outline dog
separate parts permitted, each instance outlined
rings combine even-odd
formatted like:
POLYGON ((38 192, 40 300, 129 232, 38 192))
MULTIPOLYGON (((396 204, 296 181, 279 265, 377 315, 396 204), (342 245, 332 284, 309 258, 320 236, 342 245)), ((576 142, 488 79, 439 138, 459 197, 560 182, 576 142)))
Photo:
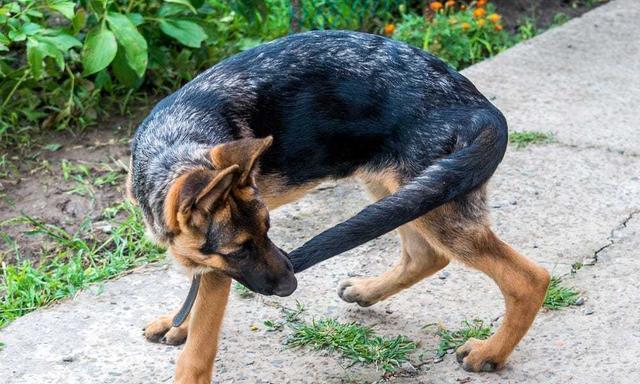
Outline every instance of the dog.
POLYGON ((342 300, 368 307, 439 271, 453 259, 485 273, 496 282, 504 296, 507 309, 500 328, 488 340, 469 340, 456 351, 459 363, 468 371, 493 371, 502 368, 510 353, 528 330, 542 304, 550 280, 548 272, 500 240, 491 229, 488 218, 486 184, 503 158, 507 145, 508 132, 505 117, 466 78, 435 57, 419 49, 380 36, 346 31, 314 31, 283 37, 223 60, 157 104, 135 132, 128 186, 130 198, 140 206, 147 230, 156 242, 165 246, 173 257, 201 279, 192 311, 186 324, 172 328, 172 312, 145 327, 146 338, 171 344, 187 343, 177 362, 175 381, 179 383, 210 383, 221 323, 232 278, 259 294, 288 296, 298 287, 294 274, 397 228, 402 241, 401 259, 393 269, 377 277, 350 278, 341 283, 337 291, 342 300), (298 199, 324 180, 354 177, 360 180, 376 201, 351 218, 323 232, 288 255, 269 239, 269 210, 298 199))

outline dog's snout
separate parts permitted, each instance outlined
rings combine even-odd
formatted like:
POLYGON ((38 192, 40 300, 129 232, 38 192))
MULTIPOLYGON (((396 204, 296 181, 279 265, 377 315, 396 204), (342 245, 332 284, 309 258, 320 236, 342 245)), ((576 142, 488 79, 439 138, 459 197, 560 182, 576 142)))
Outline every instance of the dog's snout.
POLYGON ((285 297, 291 295, 297 288, 297 280, 294 274, 292 273, 285 278, 281 280, 278 285, 273 292, 276 296, 285 297))

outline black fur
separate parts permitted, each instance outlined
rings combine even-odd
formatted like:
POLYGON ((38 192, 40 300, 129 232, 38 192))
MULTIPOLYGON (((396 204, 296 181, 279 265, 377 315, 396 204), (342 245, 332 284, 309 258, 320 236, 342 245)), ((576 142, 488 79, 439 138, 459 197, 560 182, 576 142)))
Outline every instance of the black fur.
POLYGON ((349 220, 317 236, 289 255, 297 272, 383 234, 483 184, 492 174, 503 157, 507 140, 507 129, 504 117, 467 79, 430 54, 405 44, 374 35, 341 31, 318 31, 289 36, 244 52, 219 63, 158 104, 137 131, 133 144, 133 192, 142 207, 146 222, 160 240, 169 238, 162 215, 162 203, 171 182, 189 167, 212 167, 205 154, 214 145, 249 136, 262 137, 273 135, 273 145, 260 160, 261 174, 274 174, 291 186, 327 178, 343 178, 357 171, 376 171, 391 169, 405 178, 406 185, 397 193, 369 206, 349 220))

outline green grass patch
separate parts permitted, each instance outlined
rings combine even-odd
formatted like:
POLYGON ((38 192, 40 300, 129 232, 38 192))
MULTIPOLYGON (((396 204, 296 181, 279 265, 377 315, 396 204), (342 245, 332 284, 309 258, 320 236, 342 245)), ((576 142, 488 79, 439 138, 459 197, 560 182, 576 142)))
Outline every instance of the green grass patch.
POLYGON ((308 347, 318 350, 322 349, 339 352, 342 356, 351 360, 355 363, 370 364, 386 372, 393 372, 404 362, 408 360, 408 354, 415 350, 418 345, 404 336, 398 336, 394 338, 389 338, 376 335, 370 327, 359 325, 355 323, 343 323, 331 318, 314 321, 310 324, 305 323, 294 326, 294 332, 288 339, 288 345, 294 347, 308 347))
POLYGON ((233 286, 233 290, 239 297, 244 299, 253 298, 256 294, 250 290, 246 287, 240 283, 234 281, 233 286))
POLYGON ((518 148, 522 148, 532 144, 536 144, 547 143, 553 140, 553 135, 550 133, 538 132, 530 131, 521 131, 517 132, 509 132, 509 143, 514 144, 518 148))
POLYGON ((571 288, 566 287, 562 285, 562 281, 560 277, 552 277, 551 281, 545 296, 543 306, 551 310, 556 310, 570 306, 575 305, 579 296, 579 292, 571 288))
POLYGON ((475 319, 470 321, 466 320, 463 321, 460 328, 456 330, 449 330, 441 326, 439 328, 436 334, 440 337, 440 340, 436 350, 436 354, 438 357, 442 357, 450 351, 454 351, 468 340, 472 338, 483 340, 489 338, 493 333, 493 329, 489 326, 484 324, 483 320, 475 319))
POLYGON ((0 274, 0 327, 8 324, 11 320, 57 300, 71 296, 81 289, 93 283, 115 277, 127 270, 160 259, 163 255, 163 251, 144 238, 144 228, 139 211, 126 201, 105 211, 105 216, 113 221, 109 233, 105 236, 98 236, 92 232, 88 234, 86 226, 73 235, 59 227, 44 223, 31 217, 23 216, 20 220, 31 225, 33 229, 24 235, 42 235, 53 242, 53 249, 48 252, 50 256, 44 257, 37 265, 30 261, 25 260, 15 265, 1 265, 0 274), (116 215, 124 218, 116 221, 116 215))
POLYGON ((281 308, 283 316, 282 320, 265 320, 263 323, 269 333, 270 332, 280 331, 283 330, 285 325, 288 325, 294 327, 302 323, 303 321, 302 316, 305 310, 305 308, 303 304, 297 301, 296 302, 296 308, 291 308, 283 307, 281 308))

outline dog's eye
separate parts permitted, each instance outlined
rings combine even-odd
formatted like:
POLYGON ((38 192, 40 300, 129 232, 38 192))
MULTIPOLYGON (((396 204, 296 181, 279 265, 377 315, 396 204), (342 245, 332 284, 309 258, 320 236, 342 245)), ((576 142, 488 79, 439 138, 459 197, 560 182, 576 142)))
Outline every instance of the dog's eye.
POLYGON ((252 243, 251 239, 240 244, 239 249, 230 253, 226 254, 222 255, 229 258, 241 259, 250 256, 253 252, 254 248, 253 241, 252 243))

